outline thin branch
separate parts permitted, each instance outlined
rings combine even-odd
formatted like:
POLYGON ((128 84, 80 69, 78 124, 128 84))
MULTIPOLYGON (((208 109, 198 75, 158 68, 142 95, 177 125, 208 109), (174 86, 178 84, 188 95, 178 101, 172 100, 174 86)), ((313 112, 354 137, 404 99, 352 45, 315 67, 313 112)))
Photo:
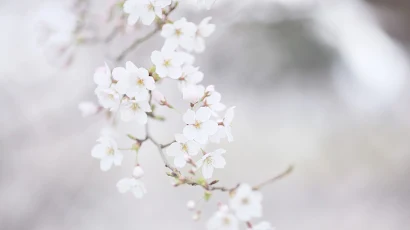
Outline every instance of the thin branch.
POLYGON ((121 61, 132 51, 142 43, 149 39, 157 33, 160 30, 157 26, 154 30, 147 34, 143 37, 140 38, 136 40, 127 48, 123 51, 122 52, 116 59, 117 62, 121 61))
POLYGON ((257 185, 253 187, 253 190, 258 190, 264 186, 271 183, 275 182, 285 177, 291 173, 293 170, 294 168, 291 164, 285 171, 266 181, 261 183, 262 184, 257 185))

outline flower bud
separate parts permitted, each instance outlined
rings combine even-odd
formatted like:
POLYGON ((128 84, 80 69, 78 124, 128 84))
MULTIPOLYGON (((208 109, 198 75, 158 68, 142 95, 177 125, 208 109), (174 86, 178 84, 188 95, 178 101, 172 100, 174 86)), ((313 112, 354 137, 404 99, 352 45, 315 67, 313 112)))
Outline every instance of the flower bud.
POLYGON ((196 205, 196 203, 192 200, 191 200, 187 202, 187 206, 188 210, 193 211, 195 209, 196 205))
POLYGON ((134 167, 133 173, 133 177, 137 178, 138 179, 142 177, 143 177, 144 173, 144 172, 141 166, 138 165, 134 167))

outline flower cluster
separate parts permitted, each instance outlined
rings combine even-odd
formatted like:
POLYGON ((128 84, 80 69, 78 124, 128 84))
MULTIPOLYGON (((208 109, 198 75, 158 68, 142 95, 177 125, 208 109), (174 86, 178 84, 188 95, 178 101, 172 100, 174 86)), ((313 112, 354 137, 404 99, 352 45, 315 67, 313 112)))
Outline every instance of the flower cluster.
MULTIPOLYGON (((146 127, 146 136, 141 140, 129 134, 127 135, 132 141, 131 147, 120 149, 113 137, 103 134, 98 140, 91 153, 92 157, 100 160, 100 167, 102 171, 109 171, 113 166, 120 166, 123 160, 123 154, 130 152, 136 153, 136 161, 135 166, 130 175, 118 181, 117 188, 120 193, 131 193, 137 198, 142 198, 147 191, 142 180, 144 172, 138 160, 138 156, 141 145, 148 141, 152 142, 158 149, 164 163, 170 171, 166 174, 172 178, 174 186, 187 185, 202 187, 205 191, 205 201, 209 200, 213 191, 218 190, 230 194, 229 205, 219 205, 218 211, 210 218, 206 227, 211 230, 226 229, 238 230, 241 222, 245 223, 248 229, 261 230, 268 230, 272 229, 269 223, 263 222, 253 226, 250 221, 254 218, 262 218, 262 196, 257 187, 253 187, 247 184, 241 184, 231 189, 215 186, 219 181, 213 179, 215 169, 224 169, 227 163, 225 157, 227 151, 221 148, 209 148, 208 143, 220 143, 223 138, 230 142, 234 140, 231 129, 235 112, 235 106, 227 108, 221 101, 222 97, 213 85, 205 86, 201 84, 205 74, 194 63, 195 59, 192 53, 202 53, 205 49, 205 39, 215 31, 215 25, 210 23, 211 17, 204 18, 198 25, 183 18, 172 22, 168 15, 178 6, 179 2, 170 0, 126 0, 122 6, 124 14, 128 16, 127 23, 133 25, 139 22, 145 25, 150 25, 154 23, 164 40, 162 48, 151 53, 151 65, 144 67, 138 66, 130 61, 125 62, 125 67, 120 66, 112 68, 107 64, 97 69, 94 74, 94 81, 97 86, 95 92, 98 99, 98 105, 88 102, 80 103, 79 108, 85 116, 104 112, 109 113, 114 122, 119 117, 122 122, 134 122, 146 127), (160 120, 166 119, 157 114, 155 108, 159 105, 178 111, 157 88, 166 79, 175 81, 180 94, 181 100, 185 101, 187 109, 180 115, 184 125, 178 133, 174 134, 173 141, 167 144, 160 144, 150 135, 147 125, 150 118, 160 120), (186 168, 190 175, 184 175, 180 170, 186 168), (172 163, 167 162, 171 157, 172 163)), ((195 211, 194 219, 199 219, 200 210, 195 210, 196 204, 193 200, 187 203, 188 210, 195 211)), ((198 0, 198 4, 202 7, 209 8, 214 4, 215 0, 198 0)))

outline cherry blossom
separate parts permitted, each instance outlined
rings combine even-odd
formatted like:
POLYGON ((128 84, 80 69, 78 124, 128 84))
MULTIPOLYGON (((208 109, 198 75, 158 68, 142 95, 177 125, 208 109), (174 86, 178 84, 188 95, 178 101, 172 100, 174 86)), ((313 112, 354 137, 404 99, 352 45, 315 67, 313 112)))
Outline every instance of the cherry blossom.
POLYGON ((155 89, 155 82, 153 78, 149 76, 148 71, 144 68, 139 68, 135 66, 132 62, 128 61, 126 64, 126 68, 118 67, 113 70, 113 78, 118 81, 115 86, 115 88, 120 94, 125 94, 129 97, 134 97, 138 100, 147 100, 149 95, 147 90, 151 90, 155 89))
POLYGON ((197 28, 195 24, 186 20, 186 18, 182 18, 172 23, 168 23, 163 26, 161 34, 166 40, 165 44, 170 47, 175 49, 179 46, 188 51, 192 51, 194 47, 194 38, 197 28))
POLYGON ((81 112, 83 117, 87 117, 93 115, 97 113, 99 108, 96 104, 92 102, 87 101, 85 102, 81 102, 78 106, 78 107, 81 112))
POLYGON ((216 116, 218 111, 219 112, 222 111, 227 107, 219 101, 221 101, 221 95, 219 92, 213 91, 214 92, 210 92, 206 95, 210 95, 204 99, 204 106, 209 107, 216 116))
POLYGON ((200 167, 202 166, 202 173, 205 179, 207 179, 211 178, 213 174, 214 168, 216 168, 220 169, 225 167, 226 163, 225 158, 221 155, 227 152, 223 149, 219 149, 205 155, 197 162, 197 166, 200 167))
POLYGON ((262 194, 258 191, 254 191, 250 185, 246 184, 241 184, 237 189, 235 194, 230 200, 230 206, 235 212, 235 214, 239 220, 244 221, 248 221, 252 218, 258 218, 262 216, 262 208, 261 204, 262 198, 262 194))
POLYGON ((139 180, 135 178, 124 178, 117 182, 117 188, 120 193, 124 193, 131 192, 135 197, 139 199, 143 197, 147 192, 144 184, 139 180))
POLYGON ((238 230, 239 228, 239 224, 237 218, 227 210, 221 209, 214 213, 213 216, 208 220, 207 225, 207 229, 210 230, 238 230))
POLYGON ((187 101, 191 103, 197 103, 204 95, 204 86, 200 85, 186 85, 186 86, 182 88, 183 100, 187 101))
POLYGON ((218 126, 218 130, 214 135, 210 136, 209 140, 212 142, 216 143, 220 143, 220 140, 223 138, 227 137, 229 142, 231 142, 234 140, 231 131, 231 125, 234 117, 234 113, 235 105, 234 107, 230 107, 226 112, 224 119, 220 122, 218 126))
POLYGON ((128 19, 128 25, 134 25, 139 19, 145 25, 151 25, 157 15, 161 19, 163 16, 162 9, 166 6, 171 4, 171 0, 128 0, 124 3, 123 7, 125 14, 129 14, 128 19))
POLYGON ((94 81, 98 86, 99 87, 105 88, 109 88, 112 83, 111 75, 111 71, 108 65, 105 62, 105 66, 97 68, 94 74, 94 78, 93 76, 94 81))
POLYGON ((274 229, 269 222, 263 221, 255 225, 250 229, 254 230, 274 230, 274 229))
POLYGON ((91 153, 94 158, 100 159, 100 167, 102 171, 107 171, 111 168, 113 164, 117 166, 121 165, 121 163, 123 159, 123 155, 119 149, 118 150, 117 144, 112 138, 106 137, 101 137, 96 141, 100 143, 96 145, 95 145, 91 153))
POLYGON ((197 28, 194 39, 194 51, 198 53, 200 53, 204 51, 205 49, 205 38, 210 36, 215 30, 215 25, 213 24, 209 24, 209 22, 212 18, 213 17, 208 17, 204 19, 203 19, 197 27, 197 28))
POLYGON ((206 107, 201 107, 195 112, 189 108, 183 116, 183 120, 187 125, 183 130, 184 136, 189 140, 194 140, 201 144, 205 144, 208 140, 208 136, 215 134, 217 130, 217 125, 216 121, 210 120, 211 114, 211 110, 206 107))
POLYGON ((182 65, 185 61, 183 57, 178 53, 174 51, 170 48, 168 46, 164 46, 162 50, 160 51, 156 51, 152 52, 151 59, 156 68, 156 70, 155 70, 159 77, 163 78, 165 77, 169 77, 174 79, 178 79, 181 76, 182 72, 182 65))
POLYGON ((182 89, 185 88, 190 85, 196 85, 202 81, 204 77, 204 75, 200 70, 199 72, 199 67, 195 67, 191 65, 185 65, 182 69, 182 76, 178 79, 180 82, 180 86, 182 89))
POLYGON ((147 116, 146 112, 151 112, 151 107, 148 102, 149 101, 143 100, 139 100, 141 101, 135 100, 129 100, 122 105, 120 109, 121 117, 122 120, 127 122, 130 121, 135 120, 140 124, 146 124, 148 120, 148 116, 147 116))
POLYGON ((186 155, 190 155, 192 156, 197 155, 200 150, 200 148, 199 144, 194 141, 186 139, 183 134, 175 134, 175 138, 176 142, 172 143, 167 149, 167 154, 174 157, 174 165, 179 168, 183 168, 186 164, 185 154, 186 155))
POLYGON ((118 109, 121 102, 122 96, 115 90, 113 86, 109 87, 111 88, 99 88, 101 87, 96 88, 95 92, 99 100, 100 105, 107 109, 113 110, 117 110, 118 109))

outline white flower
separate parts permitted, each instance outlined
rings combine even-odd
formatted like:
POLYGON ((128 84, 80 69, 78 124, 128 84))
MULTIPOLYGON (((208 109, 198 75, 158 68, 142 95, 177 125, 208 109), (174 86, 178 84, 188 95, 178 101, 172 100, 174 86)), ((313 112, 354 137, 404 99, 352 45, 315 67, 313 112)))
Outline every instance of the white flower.
POLYGON ((205 49, 205 39, 203 38, 209 37, 215 30, 215 25, 213 24, 209 24, 209 22, 212 18, 213 17, 208 17, 204 19, 203 19, 197 27, 197 29, 194 40, 194 51, 198 53, 200 53, 204 51, 205 49))
POLYGON ((201 107, 195 112, 189 108, 183 116, 183 120, 187 125, 183 130, 184 136, 189 140, 194 140, 199 143, 204 144, 208 141, 208 137, 216 133, 218 124, 214 120, 209 120, 211 116, 211 110, 206 107, 201 107))
POLYGON ((148 120, 148 116, 147 116, 146 112, 152 112, 151 107, 148 102, 148 101, 144 100, 140 101, 136 100, 129 100, 122 105, 120 109, 121 117, 122 120, 127 122, 130 121, 135 120, 140 124, 146 124, 148 120))
POLYGON ((186 139, 183 134, 175 134, 175 138, 176 142, 172 143, 167 149, 167 155, 175 157, 174 162, 175 166, 179 168, 183 168, 186 164, 185 154, 186 155, 190 155, 192 156, 197 155, 200 149, 200 146, 194 141, 186 139))
POLYGON ((204 87, 201 85, 188 85, 182 88, 183 100, 187 101, 191 103, 195 103, 199 101, 204 95, 204 87))
POLYGON ((185 60, 184 59, 180 54, 174 51, 165 45, 161 51, 153 51, 151 57, 151 59, 156 68, 156 72, 161 78, 168 77, 175 79, 177 79, 181 76, 182 72, 182 67, 181 67, 185 60))
POLYGON ((211 9, 211 8, 215 2, 217 0, 197 0, 198 7, 202 9, 204 8, 208 10, 211 9))
POLYGON ((111 75, 111 71, 108 65, 105 62, 105 66, 97 68, 95 72, 93 77, 94 81, 98 86, 99 87, 105 88, 109 88, 112 83, 111 75))
POLYGON ((225 210, 219 210, 208 220, 207 225, 207 230, 238 230, 239 226, 238 221, 234 215, 225 210))
POLYGON ((78 106, 78 107, 81 112, 83 117, 87 117, 93 115, 97 113, 99 108, 96 104, 92 102, 87 101, 85 102, 81 102, 78 106))
POLYGON ((92 149, 92 155, 93 157, 101 160, 100 163, 100 167, 102 171, 107 171, 111 168, 113 164, 117 166, 121 165, 121 163, 123 159, 123 155, 119 149, 118 150, 117 144, 114 140, 108 137, 102 137, 97 140, 98 144, 92 149))
POLYGON ((134 25, 139 19, 145 25, 151 25, 157 15, 161 19, 163 16, 162 9, 166 6, 171 4, 171 0, 126 0, 123 6, 125 13, 129 14, 128 19, 128 25, 134 25))
POLYGON ((122 96, 113 88, 114 86, 109 87, 111 88, 102 88, 98 87, 95 91, 96 94, 99 100, 100 105, 107 109, 116 110, 118 109, 121 102, 122 96))
POLYGON ((263 221, 259 223, 258 224, 253 226, 252 229, 253 230, 274 230, 274 229, 269 222, 263 221))
POLYGON ((143 183, 139 180, 134 178, 123 178, 116 184, 117 188, 120 193, 125 193, 130 191, 135 197, 139 199, 143 197, 147 192, 145 187, 143 183))
POLYGON ((197 30, 196 25, 192 23, 187 21, 186 18, 182 18, 172 23, 169 23, 165 24, 162 28, 161 34, 165 39, 166 37, 166 45, 171 47, 175 50, 178 46, 190 51, 192 51, 194 46, 194 36, 197 30))
POLYGON ((210 136, 209 140, 212 142, 216 143, 220 143, 220 139, 227 137, 229 142, 231 142, 234 140, 231 131, 231 125, 234 117, 234 113, 235 105, 234 107, 230 107, 226 112, 224 119, 221 122, 218 127, 218 130, 214 135, 210 136))
POLYGON ((133 172, 133 177, 137 179, 138 179, 144 176, 144 171, 141 166, 138 165, 134 167, 133 172))
POLYGON ((209 107, 214 113, 214 115, 217 115, 217 112, 223 111, 227 107, 219 101, 221 101, 221 94, 215 91, 210 92, 208 91, 210 93, 206 94, 208 95, 204 100, 204 106, 209 107))
POLYGON ((241 184, 237 189, 235 194, 230 200, 230 206, 235 212, 235 214, 239 220, 244 221, 248 221, 252 218, 258 218, 262 216, 262 208, 261 204, 262 198, 262 194, 258 191, 254 191, 250 185, 246 184, 241 184))
POLYGON ((155 82, 153 78, 149 76, 148 71, 144 68, 139 68, 135 66, 132 62, 128 61, 126 64, 126 68, 120 67, 114 68, 113 73, 113 78, 118 81, 115 86, 115 88, 120 94, 125 94, 129 97, 135 97, 136 100, 148 100, 149 95, 148 90, 152 90, 155 89, 155 82))
POLYGON ((179 79, 180 83, 180 86, 182 89, 185 88, 190 85, 196 85, 202 81, 204 77, 204 75, 200 70, 199 72, 199 67, 195 67, 191 65, 185 65, 182 69, 182 75, 179 79))
POLYGON ((225 167, 226 163, 225 159, 222 155, 227 151, 223 149, 219 149, 205 155, 197 162, 197 166, 200 167, 202 166, 202 173, 205 179, 207 179, 211 178, 213 174, 214 168, 218 168, 220 169, 225 167))

